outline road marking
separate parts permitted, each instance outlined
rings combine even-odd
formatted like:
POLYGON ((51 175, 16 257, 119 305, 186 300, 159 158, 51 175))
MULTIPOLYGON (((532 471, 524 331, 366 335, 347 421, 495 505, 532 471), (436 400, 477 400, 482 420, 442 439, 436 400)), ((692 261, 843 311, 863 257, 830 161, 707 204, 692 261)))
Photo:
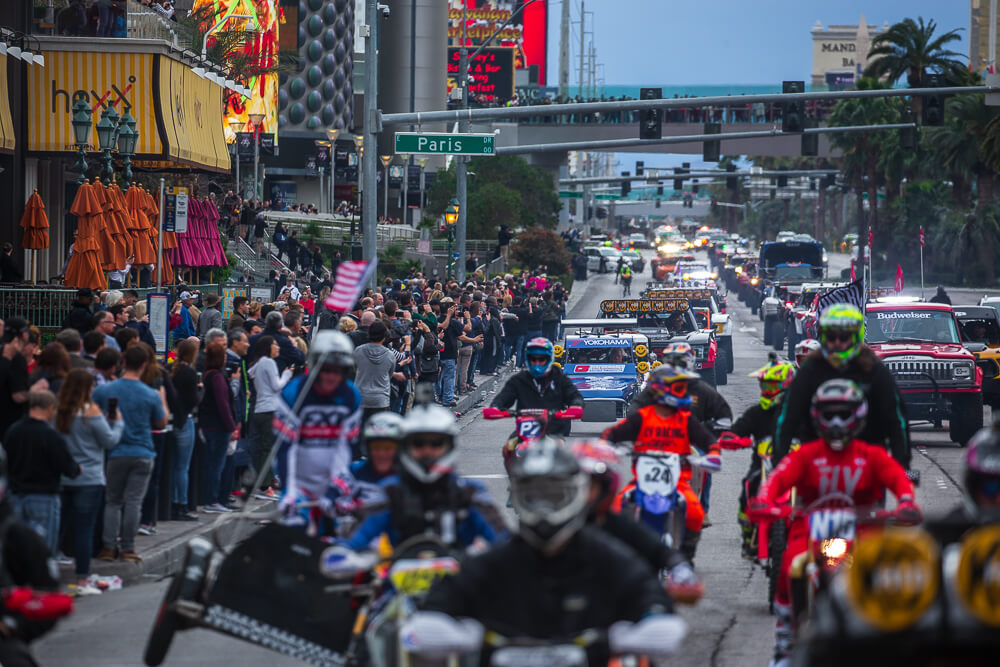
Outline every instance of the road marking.
POLYGON ((473 474, 471 475, 459 475, 462 477, 472 479, 505 479, 509 476, 506 474, 473 474))
POLYGON ((751 333, 756 334, 758 330, 754 327, 750 326, 745 326, 747 327, 740 327, 739 330, 740 333, 751 333))

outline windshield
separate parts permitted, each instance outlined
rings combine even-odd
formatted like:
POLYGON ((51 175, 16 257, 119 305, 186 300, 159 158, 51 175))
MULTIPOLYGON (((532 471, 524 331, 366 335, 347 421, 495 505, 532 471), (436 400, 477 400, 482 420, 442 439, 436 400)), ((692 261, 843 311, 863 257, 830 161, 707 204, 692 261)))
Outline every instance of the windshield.
POLYGON ((571 348, 567 350, 567 364, 571 365, 576 364, 590 364, 599 363, 618 364, 633 363, 631 348, 596 348, 592 349, 584 348, 571 348))
POLYGON ((779 264, 801 263, 816 266, 822 266, 822 250, 819 244, 795 242, 785 242, 779 243, 767 244, 761 248, 760 257, 760 263, 767 267, 774 267, 779 264))
POLYGON ((649 328, 668 329, 672 334, 687 333, 697 330, 696 326, 689 311, 669 311, 671 312, 647 313, 640 313, 638 320, 639 327, 644 328, 649 328))
POLYGON ((775 279, 809 278, 812 277, 812 267, 805 265, 800 265, 798 266, 780 266, 775 268, 774 275, 775 279))
POLYGON ((953 314, 948 311, 942 311, 897 309, 870 311, 866 314, 866 340, 870 343, 946 343, 959 344, 959 338, 953 314))
POLYGON ((1000 345, 1000 327, 995 319, 987 318, 964 318, 960 320, 960 325, 962 332, 962 337, 964 341, 983 343, 989 345, 1000 345))

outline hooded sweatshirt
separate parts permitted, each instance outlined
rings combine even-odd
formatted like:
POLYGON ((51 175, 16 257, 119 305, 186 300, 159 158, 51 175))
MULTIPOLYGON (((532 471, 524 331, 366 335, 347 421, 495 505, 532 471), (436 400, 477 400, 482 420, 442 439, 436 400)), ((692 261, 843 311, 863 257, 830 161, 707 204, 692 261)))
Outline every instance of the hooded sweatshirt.
POLYGON ((368 343, 356 348, 354 352, 356 367, 355 383, 362 396, 362 408, 387 408, 390 403, 390 377, 396 366, 396 357, 387 347, 378 344, 368 343))

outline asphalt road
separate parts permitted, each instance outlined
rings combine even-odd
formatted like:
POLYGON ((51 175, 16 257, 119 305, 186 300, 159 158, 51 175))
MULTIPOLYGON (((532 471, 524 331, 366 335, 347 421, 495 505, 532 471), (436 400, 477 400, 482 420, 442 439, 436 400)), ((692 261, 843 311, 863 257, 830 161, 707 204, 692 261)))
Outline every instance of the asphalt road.
MULTIPOLYGON (((713 525, 705 529, 695 564, 706 583, 706 596, 696 607, 682 610, 692 629, 677 665, 746 666, 767 664, 771 654, 773 623, 766 606, 766 580, 761 569, 740 558, 736 515, 740 481, 749 463, 749 452, 725 452, 723 470, 714 477, 710 514, 713 525)), ((143 645, 167 583, 158 581, 79 601, 76 613, 35 646, 40 665, 111 666, 141 664, 143 645)), ((919 454, 914 457, 914 466, 921 471, 923 482, 917 493, 926 514, 942 513, 958 502, 962 450, 948 441, 946 431, 935 431, 928 426, 915 426, 913 435, 919 454)), ((462 416, 460 471, 485 483, 497 501, 503 504, 507 489, 499 448, 512 427, 510 422, 485 422, 476 412, 462 416)), ((298 663, 265 650, 201 629, 178 635, 168 657, 167 665, 213 665, 238 664, 244 667, 276 667, 298 663)), ((737 415, 758 400, 758 386, 747 375, 765 363, 768 348, 761 343, 761 322, 735 299, 730 299, 730 310, 735 320, 734 354, 735 371, 721 390, 737 415)), ((569 317, 596 316, 599 301, 620 295, 610 276, 592 276, 585 296, 573 307, 569 317)), ((598 435, 607 425, 574 423, 573 435, 598 435)), ((831 255, 831 274, 847 265, 839 255, 831 255)), ((648 279, 648 273, 635 278, 633 289, 636 294, 648 279)))

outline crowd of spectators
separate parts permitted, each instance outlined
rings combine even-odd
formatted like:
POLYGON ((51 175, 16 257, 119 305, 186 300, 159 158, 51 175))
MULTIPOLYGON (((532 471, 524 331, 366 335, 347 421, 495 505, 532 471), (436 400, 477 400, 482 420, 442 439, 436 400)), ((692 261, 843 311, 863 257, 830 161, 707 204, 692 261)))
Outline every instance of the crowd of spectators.
MULTIPOLYGON (((79 291, 60 331, 44 346, 42 332, 20 317, 0 323, 0 438, 9 460, 11 496, 18 516, 36 525, 66 568, 74 565, 80 593, 97 594, 90 578, 91 559, 141 562, 137 539, 156 534, 158 520, 199 521, 210 515, 231 512, 242 490, 237 482, 244 470, 261 471, 276 437, 271 425, 283 385, 303 371, 314 331, 338 328, 355 343, 356 377, 366 417, 387 409, 405 415, 417 380, 433 382, 438 403, 454 408, 460 395, 474 391, 483 376, 499 375, 505 367, 524 364, 524 342, 536 336, 558 337, 569 293, 542 268, 485 280, 479 273, 461 284, 454 280, 436 281, 415 273, 405 279, 387 279, 376 289, 367 289, 349 314, 329 311, 323 305, 333 285, 329 275, 299 280, 293 272, 273 275, 274 301, 264 303, 237 295, 225 314, 218 294, 201 294, 180 284, 170 305, 168 350, 158 355, 145 304, 133 290, 79 291)), ((268 474, 258 496, 273 499, 280 481, 268 474)))

